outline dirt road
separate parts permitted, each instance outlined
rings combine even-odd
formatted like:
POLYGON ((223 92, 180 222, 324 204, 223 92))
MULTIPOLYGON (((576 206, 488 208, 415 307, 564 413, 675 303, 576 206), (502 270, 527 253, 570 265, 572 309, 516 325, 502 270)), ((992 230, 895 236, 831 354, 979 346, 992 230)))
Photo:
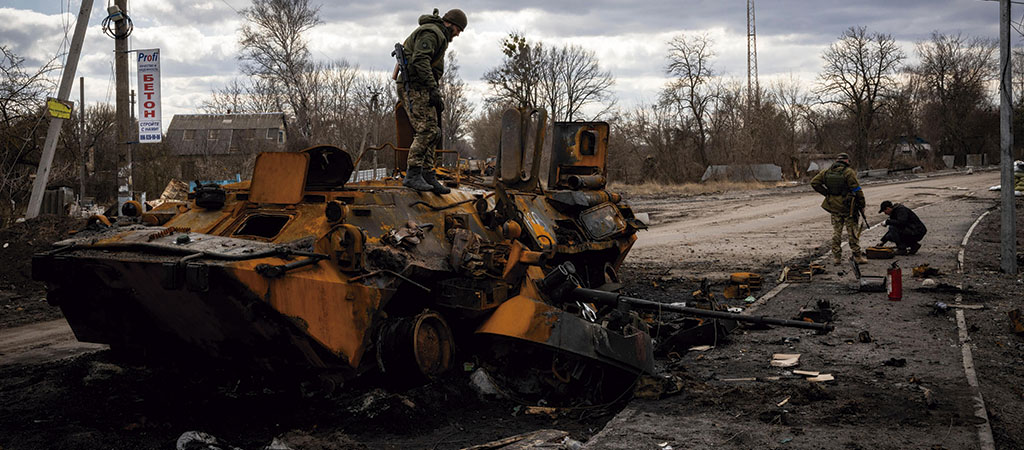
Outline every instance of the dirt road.
POLYGON ((104 345, 79 342, 65 320, 60 319, 8 329, 0 329, 0 365, 33 364, 39 364, 63 359, 108 348, 104 345))

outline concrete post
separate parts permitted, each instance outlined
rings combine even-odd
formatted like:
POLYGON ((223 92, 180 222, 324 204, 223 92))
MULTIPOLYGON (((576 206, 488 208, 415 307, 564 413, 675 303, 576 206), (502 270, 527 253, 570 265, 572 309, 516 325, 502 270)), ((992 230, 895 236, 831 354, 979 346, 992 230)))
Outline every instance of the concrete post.
MULTIPOLYGON (((116 145, 117 157, 117 191, 118 203, 115 210, 119 213, 122 204, 130 199, 130 178, 129 143, 131 139, 131 132, 129 97, 127 24, 127 20, 118 20, 115 25, 116 34, 115 41, 115 94, 117 141, 116 145)), ((127 16, 127 0, 115 0, 115 5, 127 16)))
MULTIPOLYGON (((51 117, 46 139, 30 198, 25 218, 30 219, 39 215, 43 196, 50 172, 51 166, 63 120, 51 117)), ((83 0, 77 20, 75 29, 58 92, 58 99, 63 101, 69 98, 85 34, 88 24, 93 0, 83 0)))
POLYGON ((81 205, 85 195, 85 185, 87 174, 86 162, 87 162, 84 142, 85 136, 85 113, 84 90, 84 77, 80 77, 80 94, 79 111, 80 115, 79 138, 79 154, 80 158, 79 177, 79 205, 81 205))

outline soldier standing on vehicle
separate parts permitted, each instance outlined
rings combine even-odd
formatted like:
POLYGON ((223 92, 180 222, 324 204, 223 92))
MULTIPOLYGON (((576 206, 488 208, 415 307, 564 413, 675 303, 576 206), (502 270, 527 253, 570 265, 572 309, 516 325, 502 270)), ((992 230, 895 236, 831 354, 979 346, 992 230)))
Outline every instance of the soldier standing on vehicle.
POLYGON ((438 83, 444 72, 444 58, 448 43, 461 33, 467 25, 467 17, 461 9, 452 9, 439 17, 436 8, 433 14, 419 16, 419 25, 402 44, 407 60, 405 82, 396 78, 398 95, 405 108, 414 131, 414 137, 407 160, 407 174, 402 184, 418 191, 431 191, 437 194, 447 194, 451 190, 437 181, 435 174, 435 148, 440 139, 439 115, 444 108, 438 83))
POLYGON ((855 172, 850 166, 848 153, 840 153, 835 163, 826 170, 819 172, 811 181, 811 185, 814 190, 825 196, 821 207, 830 213, 833 230, 831 245, 835 265, 842 263, 842 253, 841 246, 843 229, 847 228, 849 245, 856 263, 866 263, 868 259, 862 254, 859 244, 860 230, 858 217, 863 214, 863 210, 866 204, 864 195, 855 172))

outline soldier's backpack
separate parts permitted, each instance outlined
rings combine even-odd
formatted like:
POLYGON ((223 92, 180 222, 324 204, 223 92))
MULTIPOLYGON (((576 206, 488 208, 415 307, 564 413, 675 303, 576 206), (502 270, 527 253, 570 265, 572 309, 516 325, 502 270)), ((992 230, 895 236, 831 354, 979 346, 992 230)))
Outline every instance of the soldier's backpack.
POLYGON ((824 184, 828 190, 829 195, 844 195, 848 194, 849 187, 848 189, 846 178, 844 174, 846 166, 834 165, 828 169, 824 176, 824 184))

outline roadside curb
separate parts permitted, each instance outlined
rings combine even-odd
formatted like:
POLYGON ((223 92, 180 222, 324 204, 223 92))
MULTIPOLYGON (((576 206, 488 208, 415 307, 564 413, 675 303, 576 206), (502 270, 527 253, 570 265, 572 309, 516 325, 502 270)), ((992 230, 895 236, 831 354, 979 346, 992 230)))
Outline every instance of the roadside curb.
MULTIPOLYGON (((974 402, 974 416, 980 419, 977 427, 980 449, 985 450, 994 450, 995 446, 986 406, 980 388, 970 346, 971 341, 968 334, 964 310, 957 307, 956 318, 964 371, 974 402)), ((957 272, 961 279, 957 286, 961 291, 963 288, 963 270, 966 245, 977 226, 991 211, 986 211, 975 220, 962 239, 957 256, 957 272)), ((763 305, 789 287, 791 283, 783 282, 776 286, 749 306, 744 312, 748 314, 763 305)), ((824 265, 828 256, 828 252, 813 261, 824 265)), ((960 305, 963 298, 962 294, 958 293, 955 298, 955 304, 960 305)), ((881 221, 863 231, 869 231, 882 225, 881 221)), ((919 209, 934 205, 933 203, 916 208, 919 209)), ((848 243, 844 241, 843 246, 848 248, 848 243)))
MULTIPOLYGON (((956 308, 956 319, 965 375, 967 379, 975 405, 974 415, 980 419, 977 427, 980 449, 985 450, 994 450, 995 446, 986 406, 983 398, 975 369, 966 322, 963 308, 956 308)), ((957 271, 962 281, 957 286, 961 292, 963 288, 963 270, 965 250, 970 237, 977 226, 991 211, 987 211, 978 217, 965 234, 960 246, 957 259, 957 271)), ((964 296, 958 292, 955 298, 955 304, 960 305, 964 296)))

